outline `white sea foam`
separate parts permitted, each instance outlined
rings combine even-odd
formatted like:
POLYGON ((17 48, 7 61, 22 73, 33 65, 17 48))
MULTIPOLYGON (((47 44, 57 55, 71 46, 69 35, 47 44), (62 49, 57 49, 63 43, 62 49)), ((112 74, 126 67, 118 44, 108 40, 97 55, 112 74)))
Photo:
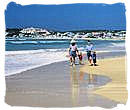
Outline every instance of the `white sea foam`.
POLYGON ((121 43, 110 43, 113 44, 109 46, 120 47, 125 47, 125 43, 123 42, 119 42, 121 43))
POLYGON ((66 51, 57 51, 57 49, 54 50, 52 49, 48 51, 46 50, 41 50, 25 51, 10 51, 6 52, 5 61, 5 74, 6 76, 22 72, 22 71, 26 71, 26 70, 38 67, 44 65, 50 64, 56 62, 65 61, 69 59, 66 57, 67 53, 66 51))
POLYGON ((39 42, 35 41, 10 41, 10 43, 17 44, 30 44, 28 43, 33 44, 37 44, 39 42))
MULTIPOLYGON (((39 50, 19 51, 6 51, 5 62, 5 76, 11 75, 13 74, 20 73, 27 70, 41 66, 46 65, 57 62, 69 60, 69 58, 65 56, 69 55, 68 54, 66 50, 62 50, 62 51, 59 49, 44 49, 39 50)), ((111 52, 113 51, 97 51, 97 53, 111 52)), ((86 52, 83 52, 83 54, 86 54, 86 52)), ((124 50, 119 50, 122 51, 124 50)))

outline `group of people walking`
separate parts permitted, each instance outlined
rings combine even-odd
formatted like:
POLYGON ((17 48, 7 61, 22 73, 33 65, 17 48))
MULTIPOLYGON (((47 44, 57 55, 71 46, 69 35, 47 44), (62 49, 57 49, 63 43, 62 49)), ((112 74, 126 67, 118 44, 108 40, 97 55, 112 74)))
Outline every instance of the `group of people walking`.
MULTIPOLYGON (((77 47, 76 42, 75 40, 72 40, 70 46, 69 51, 70 61, 71 65, 75 65, 75 60, 78 55, 79 60, 79 64, 84 64, 82 63, 83 55, 81 51, 80 53, 77 47)), ((88 39, 88 42, 86 46, 87 57, 88 61, 90 64, 90 66, 96 66, 96 53, 93 49, 93 45, 88 39)))

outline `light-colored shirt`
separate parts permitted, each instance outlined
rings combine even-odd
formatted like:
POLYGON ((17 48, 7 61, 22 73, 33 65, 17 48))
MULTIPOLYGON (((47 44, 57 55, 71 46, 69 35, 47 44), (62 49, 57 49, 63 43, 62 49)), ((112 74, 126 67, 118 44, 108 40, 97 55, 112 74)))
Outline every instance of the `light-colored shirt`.
POLYGON ((70 47, 71 51, 77 51, 77 45, 72 46, 71 44, 70 47))
POLYGON ((86 51, 92 51, 93 49, 93 45, 87 45, 86 47, 86 51))

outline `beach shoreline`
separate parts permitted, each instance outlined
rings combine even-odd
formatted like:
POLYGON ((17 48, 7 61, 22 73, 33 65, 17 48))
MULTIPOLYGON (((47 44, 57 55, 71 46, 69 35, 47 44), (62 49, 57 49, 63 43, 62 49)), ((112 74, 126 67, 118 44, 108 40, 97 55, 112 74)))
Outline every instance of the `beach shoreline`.
MULTIPOLYGON (((67 61, 69 61, 69 56, 67 51, 65 51, 61 54, 64 54, 61 56, 63 56, 61 60, 58 60, 47 63, 48 62, 41 64, 32 66, 18 70, 14 72, 11 72, 4 75, 6 76, 15 75, 16 74, 20 74, 21 72, 25 72, 25 71, 37 68, 43 66, 51 64, 58 62, 67 61)), ((125 55, 126 54, 125 50, 122 50, 118 51, 96 51, 97 55, 97 59, 101 59, 112 58, 121 57, 125 55)), ((15 55, 19 55, 23 53, 23 52, 19 51, 21 52, 17 52, 17 54, 12 52, 8 55, 9 54, 5 55, 8 56, 13 57, 14 53, 15 55)), ((84 60, 88 59, 85 57, 87 57, 86 53, 87 54, 85 51, 82 51, 84 61, 87 62, 84 60)), ((29 54, 28 53, 24 51, 24 55, 25 54, 29 54)))

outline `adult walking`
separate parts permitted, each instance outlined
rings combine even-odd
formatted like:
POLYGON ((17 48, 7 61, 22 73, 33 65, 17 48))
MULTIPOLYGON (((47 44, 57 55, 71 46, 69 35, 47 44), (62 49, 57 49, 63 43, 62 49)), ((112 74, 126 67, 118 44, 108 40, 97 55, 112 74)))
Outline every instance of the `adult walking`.
POLYGON ((92 67, 92 53, 93 49, 93 45, 88 39, 88 43, 86 47, 87 57, 90 64, 92 67))
POLYGON ((75 58, 77 57, 78 51, 76 43, 76 41, 72 39, 71 42, 69 50, 70 60, 71 65, 73 65, 74 64, 75 66, 75 58))

